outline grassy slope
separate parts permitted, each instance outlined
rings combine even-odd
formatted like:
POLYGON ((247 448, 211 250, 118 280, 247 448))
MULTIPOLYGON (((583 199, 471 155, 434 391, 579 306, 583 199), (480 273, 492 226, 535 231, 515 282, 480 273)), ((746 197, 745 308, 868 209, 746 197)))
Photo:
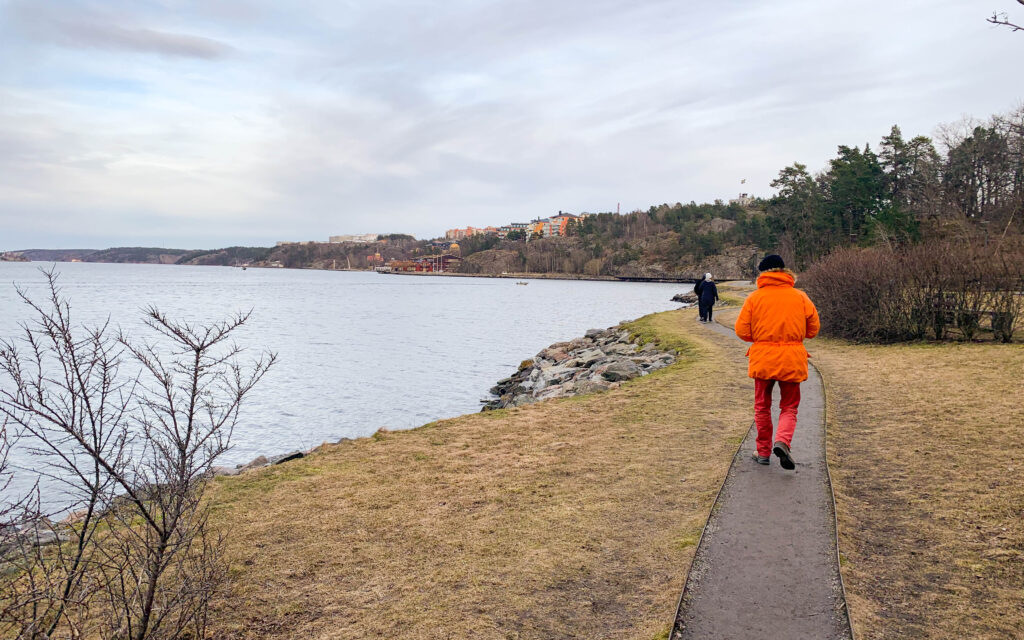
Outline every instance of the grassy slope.
POLYGON ((235 584, 231 596, 219 602, 215 614, 220 638, 356 638, 378 636, 418 638, 526 638, 587 637, 652 639, 666 635, 701 529, 736 447, 750 423, 750 393, 740 350, 721 348, 715 338, 695 328, 693 309, 650 316, 634 326, 637 333, 684 349, 679 364, 605 393, 537 404, 519 409, 464 416, 405 431, 323 448, 307 459, 239 477, 218 479, 213 494, 216 522, 231 527, 229 555, 235 584))
MULTIPOLYGON (((858 640, 889 638, 984 639, 1024 638, 1024 454, 1020 453, 1024 436, 1024 344, 967 344, 857 345, 819 338, 807 343, 813 361, 825 379, 828 402, 828 444, 831 470, 837 504, 842 570, 858 640)), ((717 318, 727 326, 735 320, 736 312, 726 312, 717 318)))

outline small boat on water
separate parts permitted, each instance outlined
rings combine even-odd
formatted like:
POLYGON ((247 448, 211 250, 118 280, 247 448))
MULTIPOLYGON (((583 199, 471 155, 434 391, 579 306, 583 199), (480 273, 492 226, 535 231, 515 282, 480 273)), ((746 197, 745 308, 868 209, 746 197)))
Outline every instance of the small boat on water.
POLYGON ((518 281, 514 284, 519 285, 528 285, 529 283, 525 281, 518 281))

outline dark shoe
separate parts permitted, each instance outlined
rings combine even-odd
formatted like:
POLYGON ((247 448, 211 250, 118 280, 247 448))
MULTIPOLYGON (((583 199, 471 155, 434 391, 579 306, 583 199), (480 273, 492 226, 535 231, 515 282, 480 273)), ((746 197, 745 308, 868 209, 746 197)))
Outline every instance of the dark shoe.
POLYGON ((764 465, 770 465, 770 456, 759 456, 756 452, 751 455, 752 459, 759 464, 764 465))
POLYGON ((776 441, 773 447, 773 452, 780 460, 780 465, 783 469, 790 470, 795 469, 795 463, 791 455, 790 449, 788 445, 781 441, 776 441))

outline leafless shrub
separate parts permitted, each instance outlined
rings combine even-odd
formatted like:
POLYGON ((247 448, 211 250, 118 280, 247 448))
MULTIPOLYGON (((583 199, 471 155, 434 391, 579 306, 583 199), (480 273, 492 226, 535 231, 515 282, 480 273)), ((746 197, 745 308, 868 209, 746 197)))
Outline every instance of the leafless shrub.
POLYGON ((1011 342, 1024 307, 1024 243, 1019 240, 1013 244, 1005 243, 994 253, 989 262, 990 267, 989 278, 993 285, 988 304, 991 309, 991 326, 995 339, 1005 343, 1011 342))
POLYGON ((971 341, 987 330, 997 340, 1011 342, 1021 314, 1024 285, 1024 248, 1019 241, 1005 241, 993 246, 977 240, 973 242, 935 242, 903 249, 878 248, 838 250, 812 265, 800 282, 815 301, 823 318, 823 333, 849 339, 884 342, 930 338, 940 340, 955 336, 971 341))
POLYGON ((23 431, 43 477, 62 487, 74 516, 56 525, 39 516, 28 529, 37 539, 22 534, 1 583, 0 614, 0 635, 35 639, 97 635, 104 638, 137 640, 203 636, 207 605, 223 574, 218 537, 209 531, 202 501, 205 477, 215 460, 227 449, 242 401, 273 363, 274 354, 265 354, 249 364, 241 364, 241 350, 230 341, 232 334, 248 320, 247 313, 207 326, 172 321, 153 307, 146 311, 146 325, 157 335, 158 342, 139 342, 125 335, 112 335, 108 324, 89 329, 73 326, 69 305, 61 295, 55 272, 46 272, 49 293, 48 304, 35 303, 23 290, 18 293, 34 314, 34 322, 23 325, 20 340, 0 345, 0 417, 23 431), (55 543, 43 546, 41 536, 48 535, 55 543))

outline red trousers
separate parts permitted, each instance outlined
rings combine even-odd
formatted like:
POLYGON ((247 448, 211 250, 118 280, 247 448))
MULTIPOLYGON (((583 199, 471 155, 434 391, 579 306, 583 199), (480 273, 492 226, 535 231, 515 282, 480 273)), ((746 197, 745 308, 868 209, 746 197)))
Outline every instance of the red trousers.
POLYGON ((800 401, 800 383, 760 379, 755 379, 755 397, 754 412, 757 431, 756 446, 758 455, 766 457, 771 456, 773 444, 773 427, 771 411, 773 386, 778 382, 781 394, 779 426, 774 440, 783 442, 790 446, 796 425, 798 409, 800 401))

